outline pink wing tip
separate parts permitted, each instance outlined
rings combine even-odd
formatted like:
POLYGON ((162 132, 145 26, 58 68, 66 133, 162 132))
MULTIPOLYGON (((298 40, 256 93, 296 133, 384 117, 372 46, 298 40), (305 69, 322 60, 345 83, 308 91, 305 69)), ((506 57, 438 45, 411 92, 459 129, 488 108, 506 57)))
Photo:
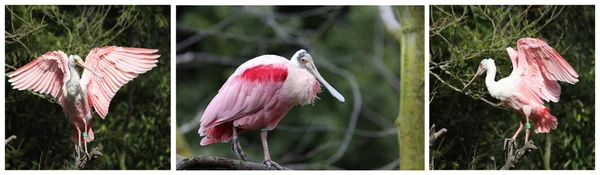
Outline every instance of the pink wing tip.
POLYGON ((207 137, 205 137, 201 140, 200 144, 201 146, 205 146, 211 144, 215 142, 215 140, 207 137))
POLYGON ((122 49, 126 51, 130 51, 140 53, 155 53, 159 51, 158 49, 141 48, 131 47, 121 47, 122 49))

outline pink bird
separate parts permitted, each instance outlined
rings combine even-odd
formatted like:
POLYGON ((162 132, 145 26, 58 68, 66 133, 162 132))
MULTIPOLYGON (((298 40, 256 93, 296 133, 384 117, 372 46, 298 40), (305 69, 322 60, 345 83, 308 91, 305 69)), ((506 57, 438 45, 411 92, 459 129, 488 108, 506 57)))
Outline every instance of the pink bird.
POLYGON ((159 50, 153 49, 120 47, 112 46, 92 49, 86 58, 85 64, 80 57, 76 55, 67 56, 64 52, 60 51, 48 52, 15 71, 8 74, 10 82, 14 89, 23 90, 27 89, 45 94, 49 94, 56 98, 59 103, 63 107, 63 111, 73 126, 72 141, 76 143, 76 151, 79 158, 80 155, 81 142, 84 142, 86 155, 88 154, 87 147, 87 142, 94 141, 94 133, 91 126, 92 112, 91 107, 93 106, 103 120, 107 114, 110 102, 119 88, 139 75, 144 73, 156 66, 157 58, 161 56, 154 54, 159 50), (83 73, 81 79, 75 65, 85 68, 83 73))
POLYGON ((261 137, 264 153, 264 162, 269 170, 272 165, 279 169, 283 169, 280 165, 272 161, 269 154, 267 140, 267 131, 275 128, 278 123, 293 106, 313 103, 320 88, 320 81, 336 99, 343 103, 345 100, 343 96, 323 79, 316 67, 311 56, 304 50, 298 50, 290 60, 274 55, 263 55, 250 60, 239 66, 222 87, 205 110, 200 121, 199 135, 204 137, 199 144, 203 146, 217 142, 228 142, 233 139, 232 146, 238 158, 246 162, 246 157, 238 140, 238 133, 253 129, 261 128, 261 137))
MULTIPOLYGON (((525 141, 527 144, 531 126, 529 118, 533 119, 534 125, 535 133, 547 133, 557 128, 557 120, 544 105, 544 101, 558 102, 561 91, 558 81, 566 82, 572 84, 578 82, 578 74, 555 50, 542 40, 533 38, 522 38, 517 41, 517 51, 509 47, 506 49, 511 59, 513 68, 512 73, 507 77, 495 82, 496 68, 493 58, 482 60, 476 73, 472 80, 463 88, 464 93, 476 77, 487 71, 485 82, 490 95, 501 101, 510 108, 525 116, 525 128, 526 128, 525 141)), ((523 128, 523 119, 519 115, 520 126, 512 138, 505 140, 515 144, 516 138, 523 128)))

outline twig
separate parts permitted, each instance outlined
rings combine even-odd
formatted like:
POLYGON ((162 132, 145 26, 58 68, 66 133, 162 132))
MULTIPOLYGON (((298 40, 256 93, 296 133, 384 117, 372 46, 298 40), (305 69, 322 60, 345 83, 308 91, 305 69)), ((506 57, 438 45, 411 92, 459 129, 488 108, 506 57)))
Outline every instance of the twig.
MULTIPOLYGON (((266 170, 266 165, 264 164, 246 161, 246 162, 238 160, 226 158, 211 156, 194 156, 178 160, 177 159, 176 166, 176 170, 266 170)), ((271 166, 270 170, 276 170, 275 166, 271 166)), ((283 167, 284 170, 292 170, 286 167, 283 167)))
POLYGON ((384 37, 385 32, 383 28, 380 20, 375 20, 379 22, 374 26, 373 53, 373 59, 369 59, 371 64, 380 75, 398 92, 400 88, 399 78, 390 70, 386 66, 383 62, 383 55, 385 42, 384 37))
POLYGON ((194 68, 194 66, 198 66, 201 65, 206 62, 211 63, 217 63, 222 65, 233 66, 238 66, 242 64, 247 59, 232 57, 218 55, 210 53, 196 52, 187 52, 183 54, 178 54, 176 57, 176 63, 178 67, 178 69, 183 66, 185 68, 194 68))
POLYGON ((395 15, 393 10, 391 6, 379 6, 379 14, 383 23, 389 31, 393 31, 394 32, 402 29, 402 28, 395 15))
POLYGON ((5 146, 9 143, 17 138, 15 135, 13 135, 11 136, 5 140, 5 146))
MULTIPOLYGON (((85 154, 80 157, 76 158, 75 163, 74 169, 76 170, 85 169, 85 168, 90 161, 95 160, 100 156, 102 156, 102 153, 100 152, 100 148, 96 147, 97 148, 93 148, 93 149, 89 154, 89 156, 85 154)), ((82 147, 78 147, 79 151, 81 152, 85 152, 82 147)))
POLYGON ((430 162, 429 169, 432 170, 434 169, 434 150, 435 150, 433 145, 435 142, 439 137, 447 132, 447 129, 445 128, 440 129, 439 131, 435 132, 435 124, 433 124, 430 129, 429 147, 430 149, 430 162))
POLYGON ((346 70, 335 65, 324 59, 321 62, 323 66, 333 73, 340 75, 347 79, 350 84, 352 90, 353 102, 353 109, 350 118, 349 124, 343 139, 342 144, 336 153, 332 156, 328 158, 325 162, 330 165, 336 162, 343 157, 351 141, 356 129, 357 120, 358 120, 360 112, 362 108, 362 97, 359 84, 354 75, 354 74, 346 70))
MULTIPOLYGON (((206 34, 202 32, 199 32, 194 35, 178 43, 177 42, 176 51, 180 51, 188 47, 193 44, 194 44, 203 39, 206 37, 206 34)), ((240 12, 242 11, 236 11, 234 14, 225 19, 210 27, 205 30, 208 31, 219 31, 230 25, 232 23, 239 17, 241 13, 240 12)))
POLYGON ((388 170, 397 169, 397 168, 400 164, 399 165, 400 159, 401 158, 399 158, 395 160, 391 162, 390 162, 387 164, 379 168, 376 169, 378 170, 388 170))
POLYGON ((518 149, 515 151, 516 146, 514 144, 510 144, 513 146, 508 146, 508 150, 506 156, 506 160, 505 165, 499 170, 510 170, 510 169, 515 167, 515 163, 516 165, 527 153, 531 152, 532 149, 536 151, 537 148, 532 140, 531 140, 525 144, 522 148, 518 149))

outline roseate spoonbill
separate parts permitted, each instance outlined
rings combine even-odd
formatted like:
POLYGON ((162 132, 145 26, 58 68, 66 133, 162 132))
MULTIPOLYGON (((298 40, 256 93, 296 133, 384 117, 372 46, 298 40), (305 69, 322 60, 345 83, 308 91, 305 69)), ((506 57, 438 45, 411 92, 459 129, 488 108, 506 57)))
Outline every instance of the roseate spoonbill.
MULTIPOLYGON (((511 59, 513 68, 512 73, 507 77, 495 82, 496 67, 492 58, 482 60, 476 73, 469 83, 464 87, 463 92, 466 92, 468 87, 476 77, 487 71, 485 82, 490 95, 501 101, 510 108, 525 116, 525 144, 527 144, 531 126, 529 118, 533 119, 534 125, 535 133, 547 133, 557 128, 557 120, 544 105, 544 101, 558 102, 561 90, 557 81, 561 81, 574 84, 578 81, 578 73, 551 47, 545 42, 539 39, 531 38, 522 38, 517 41, 517 51, 510 47, 506 48, 511 59)), ((504 142, 516 143, 516 138, 523 128, 523 119, 519 115, 520 125, 514 136, 508 139, 504 142)))
POLYGON ((304 50, 298 50, 290 60, 274 55, 263 55, 250 60, 238 67, 221 88, 205 110, 200 120, 199 136, 205 136, 199 144, 203 146, 217 142, 228 142, 232 139, 232 147, 238 158, 245 161, 246 157, 238 140, 238 133, 251 129, 261 128, 261 137, 264 153, 264 163, 268 170, 272 165, 279 169, 283 169, 280 165, 271 160, 268 149, 267 138, 267 131, 275 128, 277 124, 293 106, 313 103, 320 88, 320 81, 336 99, 343 103, 345 99, 341 94, 325 81, 318 71, 311 56, 304 50))
POLYGON ((154 49, 107 46, 105 47, 92 49, 86 58, 85 64, 80 57, 76 55, 67 56, 64 52, 60 51, 48 52, 15 71, 8 74, 10 82, 14 89, 23 90, 27 89, 46 94, 49 94, 56 98, 59 103, 63 108, 63 111, 73 126, 72 141, 76 143, 76 151, 79 158, 80 155, 81 142, 84 142, 86 155, 88 154, 87 147, 87 142, 94 141, 94 135, 91 124, 92 115, 91 106, 93 106, 103 120, 107 114, 110 102, 119 88, 139 75, 144 73, 156 66, 157 58, 161 56, 155 54, 158 50, 154 49), (76 68, 77 64, 85 69, 81 78, 76 68))

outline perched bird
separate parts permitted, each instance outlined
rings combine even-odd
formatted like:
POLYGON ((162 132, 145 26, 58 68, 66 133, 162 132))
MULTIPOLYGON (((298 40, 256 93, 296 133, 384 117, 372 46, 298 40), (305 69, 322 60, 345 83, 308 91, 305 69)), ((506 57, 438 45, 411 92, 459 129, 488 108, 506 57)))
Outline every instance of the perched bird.
MULTIPOLYGON (((544 101, 558 102, 561 91, 561 88, 557 82, 560 81, 575 84, 578 80, 579 75, 556 51, 545 42, 539 39, 531 38, 522 38, 517 41, 517 51, 509 47, 506 49, 511 59, 513 68, 512 73, 507 77, 495 82, 496 68, 493 59, 483 59, 480 63, 478 70, 470 82, 464 87, 463 92, 465 92, 474 79, 485 72, 487 72, 485 83, 491 96, 501 101, 510 108, 525 116, 525 126, 526 130, 525 139, 525 145, 528 141, 531 126, 529 119, 533 120, 535 133, 548 133, 557 127, 557 120, 544 105, 544 101)), ((524 122, 521 116, 519 115, 520 124, 519 128, 511 138, 505 141, 515 143, 517 135, 522 131, 524 122)))
POLYGON ((304 50, 298 50, 290 60, 274 55, 263 55, 250 60, 238 67, 221 88, 205 110, 200 120, 200 128, 198 132, 200 136, 206 136, 201 140, 200 145, 207 145, 216 142, 228 142, 232 139, 232 145, 238 159, 245 161, 246 157, 238 140, 238 133, 248 130, 261 128, 261 137, 264 153, 264 163, 268 170, 272 165, 279 169, 283 169, 280 165, 272 161, 269 154, 267 140, 267 131, 275 128, 278 123, 293 106, 313 103, 320 88, 320 81, 336 99, 343 103, 345 99, 341 94, 325 81, 318 71, 311 56, 304 50))
POLYGON ((85 145, 85 153, 88 154, 87 143, 94 140, 94 133, 92 129, 92 106, 102 119, 107 115, 110 102, 119 88, 139 75, 144 73, 155 67, 160 55, 154 54, 159 50, 153 49, 108 46, 92 49, 86 58, 85 64, 77 54, 68 56, 62 51, 48 52, 15 71, 8 74, 9 80, 14 89, 23 90, 27 89, 45 94, 49 94, 56 98, 59 103, 63 108, 64 113, 73 126, 72 141, 77 143, 76 148, 77 155, 80 156, 81 142, 85 145), (75 65, 85 68, 81 78, 75 65))

